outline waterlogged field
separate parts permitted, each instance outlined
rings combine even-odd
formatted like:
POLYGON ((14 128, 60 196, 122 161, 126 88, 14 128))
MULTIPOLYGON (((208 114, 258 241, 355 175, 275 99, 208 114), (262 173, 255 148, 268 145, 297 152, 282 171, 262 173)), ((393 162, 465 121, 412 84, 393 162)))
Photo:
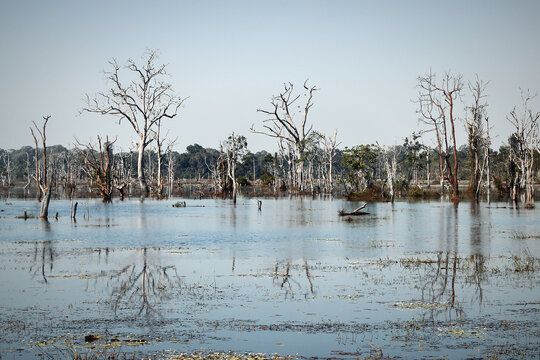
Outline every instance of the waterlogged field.
POLYGON ((540 337, 540 218, 538 210, 519 210, 502 203, 459 204, 457 208, 446 202, 408 202, 368 204, 366 216, 338 217, 338 209, 352 210, 359 205, 339 200, 293 199, 263 199, 262 211, 257 211, 256 199, 241 199, 235 209, 227 200, 187 200, 186 208, 172 208, 173 201, 128 201, 105 205, 93 200, 80 200, 76 223, 69 220, 70 201, 52 201, 51 212, 60 214, 48 223, 35 219, 16 218, 24 213, 39 214, 39 204, 34 201, 11 200, 0 202, 0 355, 2 359, 127 357, 184 358, 193 353, 233 358, 231 352, 255 359, 257 353, 304 358, 539 358, 540 337))

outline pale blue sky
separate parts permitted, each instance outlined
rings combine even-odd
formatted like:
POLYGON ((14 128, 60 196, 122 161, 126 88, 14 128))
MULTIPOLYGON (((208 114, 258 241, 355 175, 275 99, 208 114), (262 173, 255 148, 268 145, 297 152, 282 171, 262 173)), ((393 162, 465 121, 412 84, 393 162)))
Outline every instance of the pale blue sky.
MULTIPOLYGON (((488 90, 489 113, 497 146, 506 140, 512 128, 504 118, 519 101, 519 87, 540 92, 540 1, 219 1, 48 1, 2 0, 0 4, 0 66, 2 73, 0 92, 1 123, 0 148, 17 148, 32 142, 28 128, 33 120, 39 121, 42 115, 50 115, 48 144, 73 144, 75 135, 82 142, 99 135, 118 136, 118 144, 126 150, 134 135, 127 123, 116 124, 114 118, 91 114, 78 115, 85 94, 107 89, 102 71, 113 56, 122 63, 129 58, 139 59, 146 48, 160 49, 162 62, 167 63, 173 85, 179 96, 190 96, 178 117, 166 123, 171 136, 179 138, 178 151, 193 143, 214 148, 233 131, 246 135, 252 150, 275 150, 274 141, 248 132, 251 124, 260 125, 264 117, 255 109, 268 106, 270 97, 280 91, 283 82, 292 81, 299 87, 306 78, 319 87, 311 115, 314 128, 330 135, 336 127, 343 146, 377 142, 391 146, 419 128, 415 105, 417 77, 429 71, 462 73, 465 79, 473 81, 475 74, 490 82, 488 90)), ((532 105, 540 111, 538 97, 532 105)), ((466 143, 465 135, 460 133, 460 143, 466 143)), ((470 101, 466 91, 463 101, 470 101)), ((464 104, 459 106, 462 117, 464 104)), ((424 142, 433 143, 428 136, 424 142)))

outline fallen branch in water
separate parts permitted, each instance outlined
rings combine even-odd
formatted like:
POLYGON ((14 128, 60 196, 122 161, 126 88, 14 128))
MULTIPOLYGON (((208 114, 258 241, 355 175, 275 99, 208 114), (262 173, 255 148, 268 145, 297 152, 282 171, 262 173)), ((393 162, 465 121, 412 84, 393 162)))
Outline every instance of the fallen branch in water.
POLYGON ((367 215, 370 213, 359 211, 363 209, 367 206, 367 203, 362 204, 362 205, 351 212, 346 212, 342 209, 338 212, 339 216, 352 216, 367 215))

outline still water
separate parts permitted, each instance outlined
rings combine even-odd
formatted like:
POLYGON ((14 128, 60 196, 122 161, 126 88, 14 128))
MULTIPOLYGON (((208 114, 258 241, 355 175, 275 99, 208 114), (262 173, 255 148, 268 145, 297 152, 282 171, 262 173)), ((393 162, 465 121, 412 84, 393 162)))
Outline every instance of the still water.
POLYGON ((325 358, 351 358, 382 357, 424 358, 446 356, 452 358, 537 357, 540 340, 540 217, 538 211, 516 209, 506 203, 461 203, 457 208, 446 202, 419 202, 375 203, 367 205, 368 216, 338 217, 338 209, 353 210, 358 204, 341 200, 283 199, 263 199, 262 211, 257 211, 257 199, 241 199, 235 208, 226 200, 188 200, 185 208, 172 208, 174 201, 127 201, 104 205, 98 200, 79 200, 77 222, 70 221, 70 201, 53 201, 49 211, 60 216, 48 222, 16 218, 24 213, 39 215, 39 204, 34 201, 12 200, 0 202, 0 355, 1 359, 53 357, 69 358, 75 352, 95 355, 101 351, 161 357, 182 352, 207 351, 255 352, 325 358))

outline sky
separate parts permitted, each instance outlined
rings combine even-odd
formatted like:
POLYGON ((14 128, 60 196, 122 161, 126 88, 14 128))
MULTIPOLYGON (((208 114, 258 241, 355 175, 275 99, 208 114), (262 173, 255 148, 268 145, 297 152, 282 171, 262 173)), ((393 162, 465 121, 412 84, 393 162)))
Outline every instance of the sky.
MULTIPOLYGON (((51 115, 47 129, 47 143, 72 147, 76 140, 88 143, 98 135, 116 137, 119 149, 128 150, 136 134, 127 122, 118 123, 115 117, 81 112, 86 94, 90 96, 110 88, 102 71, 110 69, 108 61, 114 58, 123 65, 129 58, 139 62, 146 49, 160 50, 159 62, 166 64, 175 93, 187 98, 177 117, 168 120, 162 125, 170 138, 179 138, 175 150, 184 151, 186 146, 194 143, 215 148, 233 132, 246 136, 251 151, 278 149, 274 139, 250 132, 250 127, 260 128, 266 116, 256 110, 270 108, 271 97, 282 91, 284 82, 292 82, 299 90, 306 79, 317 87, 309 119, 315 130, 331 135, 337 128, 340 147, 371 143, 386 145, 400 144, 413 132, 427 129, 418 120, 416 99, 418 95, 417 78, 429 72, 461 74, 465 81, 474 81, 476 75, 489 83, 486 97, 495 147, 505 142, 513 129, 505 116, 520 103, 520 89, 540 92, 540 1, 499 1, 495 0, 421 1, 280 1, 136 1, 86 1, 60 0, 52 1, 4 0, 0 2, 0 125, 0 148, 8 149, 34 144, 29 129, 33 120, 40 124, 44 115, 51 115)), ((471 97, 465 86, 456 114, 463 119, 471 97)), ((458 144, 466 144, 463 123, 459 121, 458 144)), ((434 145, 433 134, 425 134, 423 143, 434 145)), ((540 100, 537 96, 531 103, 533 109, 540 112, 540 100)))

